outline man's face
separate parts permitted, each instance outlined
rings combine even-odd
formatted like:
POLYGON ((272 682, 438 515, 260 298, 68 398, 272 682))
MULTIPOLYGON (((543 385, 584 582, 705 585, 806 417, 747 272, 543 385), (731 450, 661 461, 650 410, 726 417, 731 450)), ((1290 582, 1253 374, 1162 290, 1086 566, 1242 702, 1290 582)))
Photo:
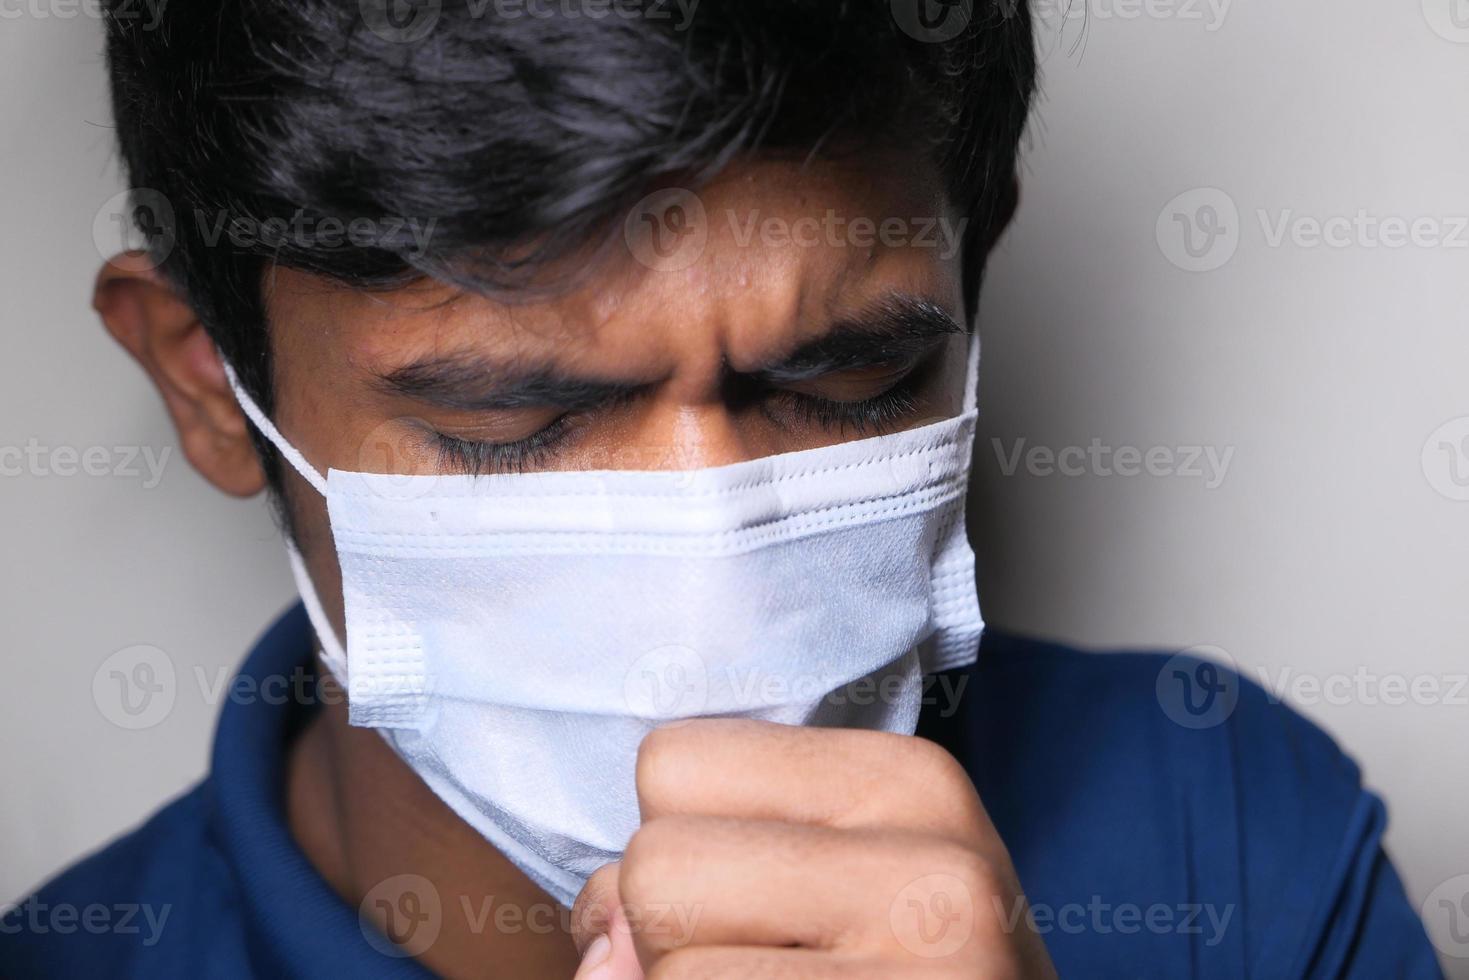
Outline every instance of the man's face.
MULTIPOLYGON (((862 164, 759 162, 732 168, 698 194, 680 215, 633 217, 632 237, 571 291, 512 306, 436 284, 365 294, 287 270, 275 273, 266 284, 275 360, 276 424, 317 469, 412 473, 603 469, 682 469, 720 465, 913 427, 957 412, 962 397, 964 349, 959 217, 946 203, 935 173, 909 159, 862 164), (664 236, 658 243, 637 238, 640 225, 664 236)), ((290 472, 287 494, 296 531, 329 611, 338 592, 323 499, 290 472)))

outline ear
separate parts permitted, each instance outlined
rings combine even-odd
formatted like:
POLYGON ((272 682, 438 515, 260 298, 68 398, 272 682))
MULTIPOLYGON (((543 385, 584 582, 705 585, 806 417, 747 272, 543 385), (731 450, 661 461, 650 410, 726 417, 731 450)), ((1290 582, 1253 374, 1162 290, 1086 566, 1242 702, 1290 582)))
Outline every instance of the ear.
POLYGON ((136 359, 157 386, 178 433, 183 452, 195 469, 216 487, 232 495, 244 497, 258 493, 266 483, 242 413, 228 385, 217 351, 191 307, 172 289, 144 253, 130 252, 115 256, 103 266, 94 285, 93 304, 110 334, 136 359))

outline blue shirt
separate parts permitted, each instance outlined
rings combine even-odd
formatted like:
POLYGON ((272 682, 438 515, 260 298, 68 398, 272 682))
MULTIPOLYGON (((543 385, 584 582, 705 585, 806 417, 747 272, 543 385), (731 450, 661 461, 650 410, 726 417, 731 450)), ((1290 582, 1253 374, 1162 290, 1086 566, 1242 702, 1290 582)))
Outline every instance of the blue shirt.
MULTIPOLYGON (((1013 858, 1039 928, 1062 977, 1439 977, 1433 951, 1380 844, 1386 818, 1382 802, 1361 788, 1358 770, 1323 733, 1252 685, 1207 664, 1143 653, 1097 655, 990 631, 976 664, 932 686, 921 729, 963 760, 1013 858)), ((0 920, 0 975, 7 977, 427 977, 414 960, 391 957, 312 867, 289 833, 283 805, 284 755, 309 712, 294 697, 229 698, 221 715, 208 778, 135 831, 64 872, 0 920)), ((248 684, 292 674, 310 663, 310 629, 299 606, 276 622, 241 669, 248 684)))

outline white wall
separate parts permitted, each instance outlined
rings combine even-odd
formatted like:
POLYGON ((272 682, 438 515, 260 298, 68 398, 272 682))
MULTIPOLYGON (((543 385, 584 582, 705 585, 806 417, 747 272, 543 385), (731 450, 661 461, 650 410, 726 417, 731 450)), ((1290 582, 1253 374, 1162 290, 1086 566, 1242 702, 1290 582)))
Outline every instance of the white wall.
MULTIPOLYGON (((1390 674, 1449 690, 1469 671, 1469 504, 1452 476, 1469 472, 1469 444, 1455 461, 1430 434, 1469 411, 1469 234, 1450 219, 1469 214, 1469 116, 1463 105, 1469 50, 1464 1, 1222 4, 1216 0, 1075 0, 1069 20, 1048 0, 1044 97, 1033 133, 1021 217, 993 265, 983 315, 985 354, 974 527, 990 621, 1090 645, 1215 645, 1257 680, 1262 667, 1347 747, 1391 806, 1390 846, 1415 905, 1469 867, 1469 712, 1464 693, 1393 706, 1390 674), (1217 488, 1194 476, 1052 475, 1025 464, 1008 476, 1001 457, 1023 446, 1202 447, 1233 454, 1217 488), (1347 247, 1302 245, 1300 218, 1358 217, 1432 220, 1419 233, 1453 238, 1436 246, 1368 247, 1384 229, 1349 230, 1347 247), (1191 272, 1174 213, 1196 214, 1200 203, 1223 205, 1223 233, 1197 261, 1219 268, 1191 272), (1311 682, 1335 683, 1333 697, 1311 696, 1311 682), (1283 215, 1289 227, 1282 243, 1270 239, 1283 215)), ((11 898, 138 820, 204 772, 217 702, 206 694, 292 593, 265 507, 219 497, 187 468, 151 387, 98 328, 87 302, 99 257, 93 219, 122 185, 113 158, 97 21, 39 1, 0 27, 0 210, 8 233, 0 237, 0 446, 97 447, 95 467, 124 468, 123 446, 170 452, 156 487, 147 475, 0 477, 0 607, 8 628, 0 702, 0 900, 11 898), (173 707, 156 725, 136 732, 117 726, 92 692, 104 660, 137 644, 161 649, 175 672, 173 707)))
MULTIPOLYGON (((1234 2, 1217 15, 1193 0, 1092 0, 1087 32, 1078 15, 1049 53, 1020 217, 992 271, 981 322, 985 343, 972 530, 981 564, 981 599, 992 622, 1093 645, 1219 646, 1255 681, 1262 671, 1346 747, 1390 806, 1389 846, 1416 906, 1446 880, 1469 873, 1469 632, 1469 512, 1468 485, 1455 485, 1453 464, 1469 482, 1469 442, 1452 459, 1430 435, 1453 419, 1452 442, 1469 437, 1469 186, 1469 3, 1454 43, 1446 4, 1234 2), (1030 446, 1203 447, 1234 453, 1219 487, 1185 476, 1065 476, 1022 465, 1005 476, 1018 439, 1030 446), (1371 247, 1388 225, 1349 234, 1347 247, 1313 246, 1303 218, 1356 220, 1360 210, 1370 219, 1436 219, 1418 230, 1449 239, 1437 247, 1371 247), (1227 231, 1199 261, 1219 268, 1192 272, 1173 213, 1213 202, 1227 231), (1436 703, 1385 704, 1400 695, 1384 675, 1441 689, 1436 703), (1239 215, 1228 217, 1219 194, 1171 200, 1198 187, 1222 190, 1239 215), (1122 16, 1146 8, 1175 16, 1122 16)), ((1469 978, 1469 958, 1448 965, 1469 978)), ((1462 897, 1469 877, 1449 887, 1462 897)))
POLYGON ((217 671, 233 669, 256 634, 286 605, 293 591, 272 523, 262 502, 241 503, 214 492, 186 465, 155 389, 104 332, 90 307, 91 286, 101 259, 93 234, 94 217, 124 185, 116 165, 98 21, 29 15, 0 22, 0 225, 0 447, 100 449, 92 468, 122 472, 107 476, 43 474, 27 462, 24 476, 0 476, 0 614, 7 632, 0 654, 0 786, 0 902, 10 901, 84 852, 138 822, 205 772, 218 702, 207 703, 193 672, 199 667, 212 691, 217 671), (93 697, 93 677, 110 654, 138 644, 162 650, 174 664, 176 697, 168 716, 151 728, 130 731, 114 725, 93 697), (132 451, 169 452, 156 486, 143 459, 127 460, 132 451))

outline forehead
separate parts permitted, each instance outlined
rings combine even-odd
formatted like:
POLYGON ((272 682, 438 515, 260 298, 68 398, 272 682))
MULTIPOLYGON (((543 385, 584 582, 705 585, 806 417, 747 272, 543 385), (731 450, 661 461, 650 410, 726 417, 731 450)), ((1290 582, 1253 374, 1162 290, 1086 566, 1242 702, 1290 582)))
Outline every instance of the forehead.
POLYGON ((573 287, 556 295, 512 303, 464 292, 430 281, 390 292, 366 292, 331 284, 303 273, 279 270, 267 288, 267 306, 279 372, 357 370, 380 374, 421 357, 469 351, 499 358, 526 356, 555 360, 569 370, 612 376, 654 376, 691 363, 728 364, 736 370, 766 361, 820 334, 827 325, 896 293, 932 300, 962 321, 959 245, 965 223, 948 205, 935 168, 911 156, 891 153, 840 162, 759 160, 734 165, 695 192, 671 186, 656 191, 628 212, 601 259, 573 287))

